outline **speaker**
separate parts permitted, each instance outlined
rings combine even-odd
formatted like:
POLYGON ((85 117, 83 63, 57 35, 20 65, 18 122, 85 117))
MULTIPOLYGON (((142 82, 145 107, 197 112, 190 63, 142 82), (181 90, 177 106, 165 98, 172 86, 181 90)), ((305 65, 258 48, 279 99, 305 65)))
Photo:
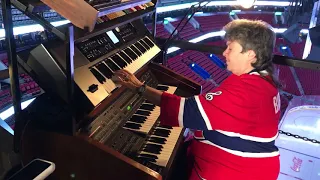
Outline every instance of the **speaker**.
POLYGON ((320 46, 312 46, 311 50, 309 54, 306 59, 309 60, 317 61, 320 62, 320 46))
POLYGON ((309 36, 313 46, 317 46, 320 47, 320 26, 316 26, 310 29, 309 30, 309 36))
POLYGON ((292 44, 301 42, 302 41, 299 35, 301 30, 301 26, 300 28, 299 24, 295 24, 291 26, 282 34, 282 35, 285 40, 292 44))

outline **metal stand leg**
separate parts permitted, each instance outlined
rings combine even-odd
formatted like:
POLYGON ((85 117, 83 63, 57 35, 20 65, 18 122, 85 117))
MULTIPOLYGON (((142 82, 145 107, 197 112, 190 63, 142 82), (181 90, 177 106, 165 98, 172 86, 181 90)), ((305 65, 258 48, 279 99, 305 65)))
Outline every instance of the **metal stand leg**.
POLYGON ((72 129, 71 130, 72 134, 74 134, 75 130, 75 122, 74 103, 74 28, 71 24, 69 27, 68 36, 66 37, 69 37, 67 44, 66 58, 67 78, 68 99, 68 103, 71 113, 71 119, 70 123, 72 129))
POLYGON ((20 143, 22 128, 24 123, 19 118, 20 112, 21 114, 21 97, 19 83, 19 78, 17 62, 16 51, 16 47, 14 38, 13 33, 13 25, 12 18, 11 5, 10 0, 2 0, 2 9, 3 19, 6 37, 7 54, 8 58, 9 66, 9 71, 11 87, 11 92, 13 99, 13 105, 15 113, 14 115, 15 117, 14 143, 14 150, 17 154, 18 153, 20 148, 20 143))
POLYGON ((156 36, 156 30, 157 16, 156 12, 155 11, 152 15, 153 19, 152 26, 152 32, 154 39, 156 36))

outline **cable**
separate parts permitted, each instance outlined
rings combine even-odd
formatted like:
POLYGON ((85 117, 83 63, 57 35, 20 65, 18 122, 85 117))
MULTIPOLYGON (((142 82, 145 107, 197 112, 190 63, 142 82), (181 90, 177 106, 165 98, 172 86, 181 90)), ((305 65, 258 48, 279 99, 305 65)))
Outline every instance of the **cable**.
MULTIPOLYGON (((188 10, 174 30, 170 35, 165 42, 163 46, 163 57, 162 64, 166 66, 167 65, 166 62, 166 56, 168 47, 166 47, 166 46, 170 40, 173 36, 174 34, 177 30, 180 25, 183 21, 188 15, 193 8, 194 6, 193 4, 188 10)), ((177 34, 178 36, 179 32, 179 30, 177 34)))
MULTIPOLYGON (((187 12, 180 21, 179 23, 174 30, 167 39, 164 44, 165 45, 170 41, 174 34, 176 32, 180 25, 183 21, 193 9, 196 5, 200 5, 197 7, 199 8, 201 4, 202 3, 206 0, 203 0, 198 3, 193 5, 189 8, 187 12)), ((198 10, 197 8, 195 11, 194 14, 196 11, 197 10, 198 10)), ((188 21, 190 19, 189 17, 188 21)), ((208 4, 207 2, 206 5, 208 4)))
POLYGON ((194 15, 200 8, 205 6, 211 1, 209 1, 205 4, 202 6, 200 5, 206 0, 203 0, 198 3, 193 5, 189 8, 187 12, 182 19, 181 19, 179 23, 174 30, 170 35, 165 42, 163 46, 163 65, 167 66, 166 62, 167 58, 166 53, 167 55, 167 48, 168 50, 167 44, 170 44, 171 41, 175 39, 187 24, 194 15), (193 9, 193 11, 191 15, 188 19, 184 24, 178 33, 175 36, 174 34, 180 26, 183 21, 188 15, 193 9), (198 6, 195 10, 194 8, 197 4, 198 6))

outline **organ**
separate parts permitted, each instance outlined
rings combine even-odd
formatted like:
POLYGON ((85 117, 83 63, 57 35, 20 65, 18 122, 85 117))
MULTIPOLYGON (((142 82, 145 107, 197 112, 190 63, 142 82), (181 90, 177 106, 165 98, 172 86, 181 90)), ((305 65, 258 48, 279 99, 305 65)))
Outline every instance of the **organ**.
MULTIPOLYGON (((67 50, 65 42, 57 39, 43 43, 33 48, 19 53, 18 60, 20 64, 37 82, 47 93, 41 95, 27 108, 23 111, 21 117, 27 119, 21 142, 23 159, 26 163, 35 157, 53 161, 56 165, 56 170, 50 178, 55 179, 169 179, 173 170, 183 142, 185 129, 178 127, 163 126, 159 123, 160 107, 154 105, 131 90, 115 85, 112 76, 115 70, 125 69, 135 74, 138 78, 149 86, 174 94, 186 97, 201 93, 201 86, 187 78, 181 76, 161 65, 152 62, 156 59, 162 58, 161 49, 143 23, 141 18, 155 11, 154 6, 157 2, 133 1, 82 1, 96 10, 97 14, 93 21, 95 25, 85 28, 78 24, 78 20, 68 14, 65 9, 61 9, 62 4, 57 6, 47 3, 60 14, 66 16, 76 26, 74 30, 74 106, 71 111, 68 107, 67 76, 67 50)), ((70 24, 57 28, 62 31, 70 24)), ((44 4, 49 1, 43 0, 44 4)), ((62 3, 66 1, 58 1, 62 3)))

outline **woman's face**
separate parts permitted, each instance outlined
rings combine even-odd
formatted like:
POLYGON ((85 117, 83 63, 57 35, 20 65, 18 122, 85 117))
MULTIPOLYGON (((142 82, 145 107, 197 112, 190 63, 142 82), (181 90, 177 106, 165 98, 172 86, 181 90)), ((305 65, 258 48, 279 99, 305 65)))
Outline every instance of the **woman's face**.
POLYGON ((251 64, 253 62, 256 60, 255 55, 255 53, 251 50, 242 53, 242 46, 236 41, 227 41, 227 48, 224 52, 223 55, 226 59, 227 69, 233 73, 234 74, 239 75, 250 72, 253 68, 251 64))

